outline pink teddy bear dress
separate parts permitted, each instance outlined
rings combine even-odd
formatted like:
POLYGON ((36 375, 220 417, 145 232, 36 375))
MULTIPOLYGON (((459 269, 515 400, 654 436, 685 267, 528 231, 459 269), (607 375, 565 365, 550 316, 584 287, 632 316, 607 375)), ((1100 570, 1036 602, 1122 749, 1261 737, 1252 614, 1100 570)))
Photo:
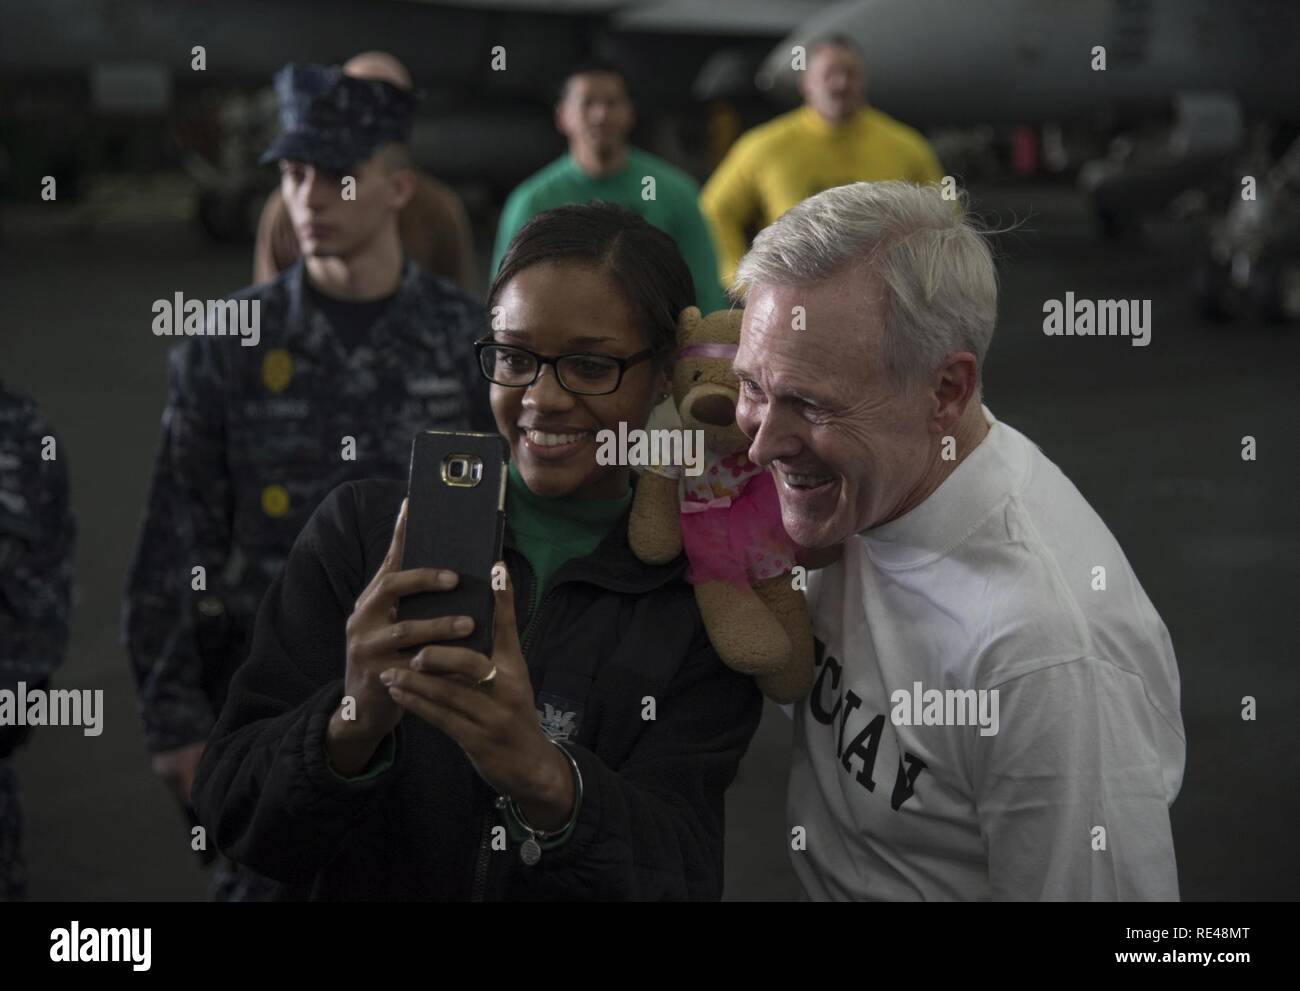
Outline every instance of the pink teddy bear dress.
POLYGON ((693 584, 715 581, 726 581, 745 586, 789 572, 797 563, 798 548, 783 528, 775 482, 770 472, 750 461, 744 451, 723 456, 706 450, 702 474, 682 477, 683 491, 680 505, 682 542, 689 562, 687 580, 693 584))

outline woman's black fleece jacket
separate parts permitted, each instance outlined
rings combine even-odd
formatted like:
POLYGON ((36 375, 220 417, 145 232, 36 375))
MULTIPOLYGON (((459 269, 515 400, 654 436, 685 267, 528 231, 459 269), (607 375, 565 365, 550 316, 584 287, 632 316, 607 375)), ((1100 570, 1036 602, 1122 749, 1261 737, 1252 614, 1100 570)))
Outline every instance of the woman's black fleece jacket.
MULTIPOLYGON (((216 845, 230 858, 281 882, 286 899, 720 899, 723 887, 724 794, 760 720, 762 701, 752 679, 724 668, 706 636, 682 559, 657 567, 639 562, 628 545, 626 514, 591 556, 569 560, 556 573, 522 645, 540 711, 568 712, 569 744, 586 787, 579 820, 568 842, 526 867, 513 840, 503 850, 496 798, 452 738, 409 713, 396 728, 393 765, 368 780, 343 780, 328 766, 325 745, 326 727, 344 692, 345 622, 385 555, 406 488, 400 481, 349 482, 335 490, 312 516, 260 607, 248 656, 233 678, 228 697, 199 767, 192 800, 216 845), (655 719, 642 718, 652 697, 655 719)), ((511 574, 521 632, 529 626, 534 576, 507 533, 506 561, 511 574)))

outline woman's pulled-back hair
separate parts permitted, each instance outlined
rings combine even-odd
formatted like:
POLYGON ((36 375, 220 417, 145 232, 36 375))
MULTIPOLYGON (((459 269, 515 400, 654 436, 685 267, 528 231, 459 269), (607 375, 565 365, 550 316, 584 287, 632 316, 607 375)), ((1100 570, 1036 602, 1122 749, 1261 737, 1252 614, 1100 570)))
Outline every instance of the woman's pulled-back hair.
POLYGON ((535 215, 519 230, 507 248, 488 293, 487 304, 490 314, 502 289, 522 271, 538 263, 564 262, 586 264, 605 273, 618 287, 648 346, 661 353, 674 348, 679 314, 696 300, 692 276, 674 240, 637 214, 616 204, 594 201, 587 204, 561 206, 535 215))

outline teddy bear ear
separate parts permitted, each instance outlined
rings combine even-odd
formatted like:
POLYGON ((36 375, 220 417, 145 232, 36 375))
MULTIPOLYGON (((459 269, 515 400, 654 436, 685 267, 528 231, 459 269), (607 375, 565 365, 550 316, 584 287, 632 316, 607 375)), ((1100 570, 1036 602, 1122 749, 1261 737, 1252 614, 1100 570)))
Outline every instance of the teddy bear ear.
POLYGON ((682 309, 678 319, 678 345, 688 343, 702 319, 702 314, 699 308, 693 305, 682 309))

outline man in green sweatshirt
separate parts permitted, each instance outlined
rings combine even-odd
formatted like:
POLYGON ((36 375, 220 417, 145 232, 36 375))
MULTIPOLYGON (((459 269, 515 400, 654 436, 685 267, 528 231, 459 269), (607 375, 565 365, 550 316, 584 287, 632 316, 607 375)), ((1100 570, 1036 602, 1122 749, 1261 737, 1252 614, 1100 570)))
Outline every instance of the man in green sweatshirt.
POLYGON ((629 208, 674 238, 695 280, 697 304, 705 314, 728 306, 719 278, 715 250, 709 229, 698 207, 699 186, 689 175, 658 158, 631 146, 628 139, 636 116, 621 70, 611 64, 591 61, 573 69, 564 82, 555 110, 556 127, 569 142, 569 152, 524 181, 509 195, 499 222, 491 270, 494 275, 512 237, 533 215, 564 204, 603 200, 629 208))

